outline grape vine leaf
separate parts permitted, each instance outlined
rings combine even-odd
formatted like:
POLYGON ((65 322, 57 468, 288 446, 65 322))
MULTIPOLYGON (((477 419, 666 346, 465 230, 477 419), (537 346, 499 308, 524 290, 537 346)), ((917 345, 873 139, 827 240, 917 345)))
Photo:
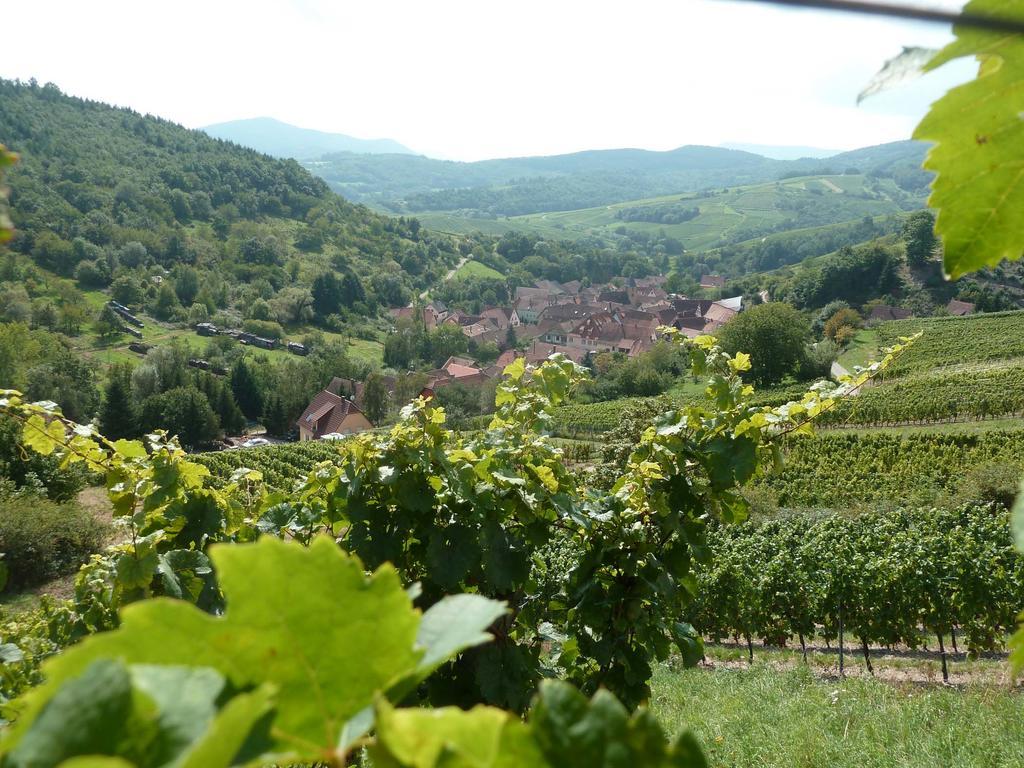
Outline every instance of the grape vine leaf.
POLYGON ((545 766, 546 762, 530 736, 526 725, 517 717, 497 708, 479 706, 467 711, 452 707, 437 709, 394 709, 382 703, 377 709, 378 743, 371 749, 374 765, 384 768, 515 768, 521 766, 545 766))
POLYGON ((371 750, 375 765, 385 768, 515 768, 522 766, 562 768, 706 768, 707 763, 699 744, 688 730, 669 744, 656 719, 645 709, 631 715, 611 693, 601 690, 590 700, 566 682, 550 680, 543 682, 526 724, 510 713, 485 706, 467 711, 451 708, 431 710, 417 709, 393 709, 384 702, 378 706, 378 742, 371 750))
MULTIPOLYGON (((1022 479, 1011 513, 1011 530, 1017 550, 1024 553, 1024 479, 1022 479)), ((1009 659, 1015 674, 1024 670, 1024 611, 1017 617, 1021 625, 1012 636, 1009 642, 1009 659)))
POLYGON ((857 96, 857 104, 875 94, 892 89, 915 79, 923 74, 925 66, 938 53, 935 49, 916 47, 904 47, 902 52, 896 56, 886 61, 883 67, 857 96))
POLYGON ((210 616, 190 604, 165 598, 138 602, 123 609, 120 629, 90 637, 49 660, 42 669, 47 682, 25 694, 17 722, 0 745, 0 753, 15 750, 56 699, 98 659, 117 659, 128 665, 180 665, 216 669, 236 690, 271 685, 274 689, 273 750, 297 760, 333 759, 346 723, 372 705, 376 697, 396 685, 405 691, 459 651, 490 638, 483 632, 504 609, 502 604, 474 595, 460 596, 457 615, 443 599, 421 618, 391 565, 385 565, 367 577, 359 560, 342 552, 327 536, 315 539, 308 548, 267 536, 252 544, 213 545, 209 552, 228 606, 223 616, 210 616))
MULTIPOLYGON (((914 139, 936 142, 924 161, 924 168, 937 172, 928 205, 937 211, 936 229, 943 241, 945 274, 951 279, 1007 259, 1019 259, 1024 251, 1024 221, 1018 213, 1024 208, 1024 76, 1024 40, 1019 35, 955 26, 956 38, 925 65, 926 72, 963 56, 976 56, 980 62, 977 79, 952 89, 936 102, 914 131, 914 139)), ((1012 16, 1020 12, 1020 0, 971 0, 963 12, 994 16, 1012 16)))
POLYGON ((269 711, 270 687, 230 698, 222 708, 217 703, 225 693, 226 681, 221 674, 209 668, 195 667, 138 665, 129 667, 113 659, 97 659, 80 676, 68 682, 47 705, 15 749, 7 755, 4 764, 10 768, 50 768, 54 766, 121 765, 143 768, 226 768, 233 764, 244 743, 255 734, 254 727, 269 711))

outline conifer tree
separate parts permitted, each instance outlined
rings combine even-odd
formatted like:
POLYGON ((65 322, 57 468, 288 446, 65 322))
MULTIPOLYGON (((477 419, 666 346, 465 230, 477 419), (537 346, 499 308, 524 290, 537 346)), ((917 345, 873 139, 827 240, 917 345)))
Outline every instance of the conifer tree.
POLYGON ((264 397, 252 372, 244 359, 239 359, 232 368, 231 379, 231 389, 235 400, 244 415, 251 420, 259 419, 263 415, 264 407, 264 397))
POLYGON ((125 363, 114 366, 111 370, 103 394, 103 401, 100 409, 99 420, 102 433, 112 439, 133 438, 140 434, 139 414, 132 394, 131 377, 132 366, 125 363))

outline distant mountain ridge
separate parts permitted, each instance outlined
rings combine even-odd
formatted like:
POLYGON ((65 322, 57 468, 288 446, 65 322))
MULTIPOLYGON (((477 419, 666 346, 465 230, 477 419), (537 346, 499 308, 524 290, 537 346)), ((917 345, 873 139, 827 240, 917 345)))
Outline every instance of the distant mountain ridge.
POLYGON ((414 155, 335 153, 303 164, 346 198, 398 213, 417 213, 427 211, 460 211, 487 217, 575 210, 659 196, 762 183, 800 175, 839 174, 850 171, 895 179, 900 187, 914 194, 927 187, 931 177, 920 168, 927 146, 921 142, 903 141, 839 153, 825 158, 778 160, 735 149, 690 145, 667 151, 632 149, 593 150, 559 155, 509 158, 468 162, 442 161, 414 155))
POLYGON ((839 150, 816 147, 787 145, 771 145, 744 143, 722 143, 722 148, 751 152, 774 160, 795 160, 805 158, 821 159, 834 156, 842 152, 839 150))
POLYGON ((359 154, 414 154, 412 150, 391 139, 362 139, 338 133, 332 133, 299 127, 268 117, 259 117, 212 124, 201 129, 210 136, 230 141, 274 157, 307 160, 338 152, 349 152, 359 154))

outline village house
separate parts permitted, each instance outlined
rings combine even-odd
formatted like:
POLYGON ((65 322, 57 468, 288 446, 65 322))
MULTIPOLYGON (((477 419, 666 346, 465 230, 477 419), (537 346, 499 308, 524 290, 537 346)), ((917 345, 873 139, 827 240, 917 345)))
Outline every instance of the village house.
POLYGON ((649 346, 653 340, 653 336, 646 338, 631 337, 626 335, 626 325, 620 315, 605 311, 591 316, 580 323, 568 334, 566 346, 590 352, 610 351, 619 352, 634 356, 649 346))
POLYGON ((704 315, 705 324, 704 329, 704 333, 713 333, 739 312, 727 306, 723 303, 719 302, 714 302, 707 310, 704 315))
POLYGON ((320 439, 325 435, 348 435, 372 429, 372 425, 359 408, 350 400, 325 389, 315 396, 296 423, 299 428, 299 440, 304 441, 320 439))
POLYGON ((513 307, 518 315, 520 323, 536 323, 542 311, 548 307, 559 302, 558 295, 538 288, 520 288, 515 289, 515 300, 513 307))
POLYGON ((562 285, 555 281, 549 280, 537 280, 534 284, 536 288, 543 290, 552 295, 565 294, 566 292, 562 285))
POLYGON ((527 351, 525 358, 528 363, 536 365, 546 360, 553 354, 559 353, 564 355, 578 364, 582 364, 586 359, 590 350, 574 347, 545 343, 539 340, 535 340, 527 351))
POLYGON ((658 286, 646 286, 636 285, 628 288, 627 293, 631 304, 637 306, 647 303, 652 303, 665 300, 668 296, 667 292, 658 286))
POLYGON ((470 386, 482 384, 490 380, 491 376, 472 359, 452 356, 440 368, 428 372, 429 381, 427 387, 436 390, 447 385, 456 383, 470 386))
POLYGON ((508 365, 514 362, 521 354, 516 350, 510 349, 501 353, 493 365, 503 369, 508 365))
POLYGON ((575 280, 562 284, 562 288, 567 295, 575 296, 580 292, 582 285, 579 280, 575 280))
POLYGON ((439 301, 435 300, 426 305, 423 310, 423 319, 425 328, 429 331, 435 328, 446 320, 450 313, 446 305, 439 301))
MULTIPOLYGON (((336 395, 352 400, 360 410, 364 407, 364 393, 365 387, 364 382, 350 378, 340 377, 333 377, 326 390, 336 395)), ((380 379, 390 397, 394 397, 398 381, 395 376, 383 375, 380 379)))
POLYGON ((514 328, 520 326, 520 320, 515 308, 499 307, 490 307, 483 310, 480 314, 482 319, 487 319, 492 321, 499 330, 506 330, 510 327, 514 328))
POLYGON ((954 299, 951 299, 946 308, 946 309, 949 314, 955 316, 966 316, 975 312, 975 304, 954 299))
POLYGON ((605 304, 616 304, 627 307, 630 303, 630 297, 627 290, 612 287, 601 291, 598 296, 598 303, 605 304))
POLYGON ((881 322, 906 319, 913 317, 912 311, 904 308, 883 305, 873 307, 867 318, 869 322, 881 322))
POLYGON ((709 289, 718 288, 725 288, 725 277, 718 275, 703 275, 700 280, 699 284, 701 288, 709 289))

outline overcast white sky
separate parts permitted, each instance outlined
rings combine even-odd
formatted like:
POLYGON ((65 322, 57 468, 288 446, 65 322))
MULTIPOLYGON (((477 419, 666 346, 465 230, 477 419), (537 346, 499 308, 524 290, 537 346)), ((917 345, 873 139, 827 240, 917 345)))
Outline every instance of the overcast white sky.
MULTIPOLYGON (((971 64, 960 64, 856 106, 856 94, 886 60, 906 45, 939 46, 950 38, 946 27, 718 0, 515 0, 280 0, 276 2, 220 0, 24 0, 4 9, 5 28, 0 47, 0 77, 51 81, 72 94, 134 108, 194 127, 240 118, 268 115, 296 125, 368 138, 390 137, 424 154, 462 160, 628 146, 663 150, 686 144, 761 143, 846 149, 906 138, 930 102, 951 84, 973 75, 971 64)), ((935 0, 932 5, 957 8, 957 0, 935 0)))

